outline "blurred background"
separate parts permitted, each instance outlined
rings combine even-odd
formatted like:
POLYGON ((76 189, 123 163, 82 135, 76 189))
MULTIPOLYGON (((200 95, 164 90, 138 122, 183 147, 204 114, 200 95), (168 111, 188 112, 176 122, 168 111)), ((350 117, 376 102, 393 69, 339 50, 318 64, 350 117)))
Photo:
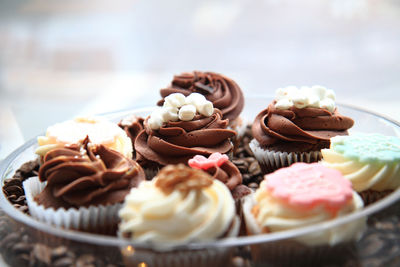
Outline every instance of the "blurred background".
POLYGON ((79 0, 57 1, 31 0, 20 1, 2 0, 0 4, 0 160, 25 141, 44 132, 49 125, 81 115, 102 113, 155 104, 159 98, 159 89, 169 84, 174 74, 195 70, 220 72, 236 80, 246 94, 262 94, 273 95, 276 88, 289 85, 310 85, 319 84, 335 90, 338 101, 368 109, 400 121, 400 1, 390 0, 215 0, 196 1, 114 0, 79 0))

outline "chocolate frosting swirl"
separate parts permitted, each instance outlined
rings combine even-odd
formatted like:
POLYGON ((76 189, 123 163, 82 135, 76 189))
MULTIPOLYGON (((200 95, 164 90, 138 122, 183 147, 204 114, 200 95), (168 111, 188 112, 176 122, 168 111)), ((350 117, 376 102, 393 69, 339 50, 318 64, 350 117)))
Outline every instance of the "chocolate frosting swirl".
POLYGON ((205 95, 206 99, 212 102, 214 106, 222 111, 223 118, 231 121, 237 118, 243 109, 244 105, 244 99, 243 94, 239 86, 231 79, 223 75, 211 72, 203 72, 195 71, 191 73, 184 73, 180 75, 175 75, 170 87, 160 90, 160 93, 163 99, 158 102, 158 105, 162 105, 165 97, 173 93, 181 93, 187 96, 192 93, 195 92, 205 95))
POLYGON ((226 129, 228 124, 228 120, 223 120, 222 115, 220 110, 214 108, 214 113, 209 118, 201 115, 197 115, 190 121, 169 121, 162 126, 159 130, 153 130, 149 127, 147 122, 149 117, 144 121, 144 130, 141 131, 135 141, 135 145, 137 160, 142 166, 149 162, 152 162, 162 166, 170 164, 187 163, 189 159, 196 155, 201 155, 208 156, 215 152, 226 153, 232 149, 230 138, 235 136, 235 132, 231 130, 226 129))
POLYGON ((50 150, 45 156, 43 165, 39 168, 39 179, 42 181, 47 181, 46 188, 34 198, 38 203, 48 208, 52 207, 56 209, 62 207, 66 209, 73 207, 77 208, 83 207, 121 203, 132 187, 136 187, 141 181, 145 180, 145 175, 143 170, 137 162, 125 157, 121 154, 102 145, 90 146, 88 138, 83 141, 83 146, 73 145, 67 147, 50 150))
POLYGON ((213 178, 213 179, 217 179, 224 183, 231 191, 236 187, 241 184, 242 184, 242 176, 239 170, 236 166, 236 165, 231 162, 228 160, 225 162, 220 166, 219 167, 215 165, 206 170, 205 171, 210 174, 213 178))
POLYGON ((133 152, 133 156, 135 156, 134 142, 139 133, 144 129, 143 125, 144 119, 140 117, 134 115, 130 115, 132 116, 122 119, 118 124, 118 126, 123 129, 131 140, 132 142, 133 152))
POLYGON ((339 135, 348 135, 347 129, 353 127, 354 121, 350 118, 339 114, 336 108, 333 113, 325 109, 321 108, 311 108, 311 107, 300 109, 301 108, 292 107, 286 110, 276 109, 274 105, 276 100, 265 109, 258 114, 255 119, 252 128, 252 132, 255 139, 259 142, 261 146, 273 146, 283 144, 290 144, 294 150, 301 147, 306 149, 308 148, 315 149, 317 145, 322 143, 325 147, 329 146, 329 141, 331 137, 339 135))

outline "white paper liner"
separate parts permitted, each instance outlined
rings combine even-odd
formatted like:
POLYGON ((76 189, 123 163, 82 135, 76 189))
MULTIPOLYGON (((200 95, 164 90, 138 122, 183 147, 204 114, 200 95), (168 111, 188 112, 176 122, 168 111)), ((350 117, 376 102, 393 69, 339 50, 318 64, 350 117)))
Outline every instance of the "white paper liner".
MULTIPOLYGON (((158 246, 155 244, 155 250, 137 249, 135 250, 132 246, 122 247, 121 250, 124 260, 125 266, 141 266, 140 264, 145 263, 145 266, 164 267, 189 266, 187 267, 202 266, 226 266, 230 263, 234 249, 230 247, 226 248, 214 248, 194 250, 172 250, 167 247, 169 246, 158 246)), ((238 216, 235 216, 234 220, 228 233, 223 237, 233 237, 238 236, 240 228, 240 220, 238 216)), ((117 235, 121 236, 121 232, 117 235)))
MULTIPOLYGON (((323 262, 330 262, 338 259, 336 255, 340 255, 347 259, 356 257, 357 253, 356 252, 355 243, 353 240, 340 243, 333 245, 326 244, 314 245, 308 245, 295 239, 288 239, 286 240, 280 240, 273 242, 262 243, 254 245, 251 245, 251 252, 253 260, 257 266, 263 266, 266 264, 272 264, 272 266, 312 266, 319 265, 323 262)), ((245 227, 248 235, 255 235, 264 233, 252 213, 252 209, 255 204, 254 194, 244 197, 242 203, 242 207, 244 218, 245 227)))
POLYGON ((322 158, 321 151, 301 152, 286 152, 272 151, 261 148, 261 147, 257 140, 253 139, 249 145, 256 159, 259 163, 263 173, 269 173, 283 167, 287 167, 294 163, 299 162, 303 162, 307 163, 318 162, 322 158))
POLYGON ((55 226, 61 228, 80 230, 91 232, 108 233, 114 228, 115 228, 119 221, 118 212, 122 205, 121 203, 104 206, 103 205, 86 207, 82 207, 78 209, 74 208, 64 209, 63 207, 56 210, 52 208, 46 208, 42 205, 36 204, 38 203, 33 198, 44 189, 46 182, 40 182, 39 177, 31 177, 23 182, 23 187, 25 192, 27 204, 28 205, 31 216, 41 221, 55 226))
POLYGON ((248 122, 248 120, 242 117, 238 117, 233 121, 229 123, 228 128, 236 132, 237 134, 236 138, 242 138, 245 134, 247 128, 248 122))

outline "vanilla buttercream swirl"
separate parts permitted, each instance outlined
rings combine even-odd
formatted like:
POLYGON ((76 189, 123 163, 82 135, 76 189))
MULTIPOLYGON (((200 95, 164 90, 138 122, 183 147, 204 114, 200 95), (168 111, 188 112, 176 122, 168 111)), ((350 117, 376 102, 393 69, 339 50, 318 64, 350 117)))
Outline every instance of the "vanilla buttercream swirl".
POLYGON ((191 73, 184 73, 180 75, 175 75, 170 87, 160 90, 160 93, 163 99, 157 104, 162 105, 164 101, 164 98, 173 93, 181 93, 187 96, 192 93, 195 92, 203 94, 207 99, 213 103, 214 107, 220 109, 222 112, 224 119, 228 119, 231 121, 237 118, 243 109, 244 105, 244 99, 243 94, 239 86, 231 79, 223 75, 211 72, 203 72, 195 71, 191 73))
MULTIPOLYGON (((317 205, 310 209, 300 209, 296 206, 292 206, 288 203, 274 197, 272 191, 266 190, 268 181, 264 180, 260 185, 260 188, 255 192, 254 197, 257 208, 252 211, 259 226, 268 232, 274 232, 294 229, 312 225, 320 222, 327 221, 337 218, 356 211, 362 209, 364 204, 361 198, 357 193, 353 191, 352 199, 335 212, 333 212, 321 205, 317 205)), ((310 245, 335 244, 359 238, 362 233, 365 226, 365 219, 362 218, 337 227, 315 232, 296 238, 297 241, 310 245)))
POLYGON ((35 199, 38 203, 43 205, 47 208, 52 207, 56 209, 61 207, 65 208, 76 207, 87 207, 91 205, 104 205, 121 203, 126 195, 132 187, 136 187, 139 183, 145 179, 144 172, 137 162, 125 157, 119 153, 102 145, 90 145, 88 138, 86 138, 81 146, 75 145, 62 148, 56 148, 47 152, 44 158, 44 162, 39 170, 39 179, 42 181, 47 181, 46 187, 35 199))
POLYGON ((134 188, 126 198, 123 206, 119 213, 121 220, 119 230, 123 236, 130 236, 132 240, 143 242, 152 242, 171 245, 182 244, 194 241, 204 241, 211 240, 222 237, 228 230, 235 216, 235 206, 230 192, 226 186, 220 181, 216 180, 209 186, 203 187, 199 190, 192 190, 185 192, 179 190, 175 190, 168 194, 165 194, 160 187, 156 186, 157 178, 150 181, 146 181, 141 183, 138 188, 134 188))
POLYGON ((175 164, 182 163, 187 164, 188 160, 196 155, 202 155, 207 156, 215 152, 226 153, 232 149, 230 138, 236 135, 234 131, 226 129, 228 124, 228 120, 223 120, 221 112, 216 108, 213 113, 209 118, 198 114, 190 121, 169 121, 163 124, 161 128, 157 130, 153 130, 148 124, 149 116, 144 123, 144 130, 141 131, 135 141, 135 149, 137 153, 137 160, 141 162, 147 162, 145 161, 155 162, 161 165, 175 164))
POLYGON ((361 192, 367 190, 383 191, 388 190, 394 190, 400 187, 400 139, 396 137, 385 136, 376 134, 363 134, 359 133, 353 135, 337 138, 339 137, 331 138, 331 148, 321 150, 323 158, 322 162, 325 166, 339 170, 345 178, 351 181, 353 187, 357 192, 361 192))
POLYGON ((311 144, 315 144, 322 141, 329 142, 331 137, 339 135, 347 135, 347 130, 353 126, 354 122, 351 118, 339 114, 336 108, 333 113, 323 108, 314 108, 310 107, 302 108, 291 107, 287 109, 277 109, 275 106, 276 101, 273 101, 269 106, 258 114, 255 119, 252 128, 252 132, 255 139, 263 146, 273 145, 280 142, 302 142, 311 144))

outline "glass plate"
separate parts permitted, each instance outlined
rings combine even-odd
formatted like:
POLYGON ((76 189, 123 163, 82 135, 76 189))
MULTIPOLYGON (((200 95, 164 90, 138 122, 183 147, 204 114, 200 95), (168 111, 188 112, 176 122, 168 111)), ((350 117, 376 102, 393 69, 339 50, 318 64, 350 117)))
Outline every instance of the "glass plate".
MULTIPOLYGON (((257 250, 257 246, 280 244, 284 240, 289 240, 310 233, 338 227, 342 225, 364 217, 368 218, 368 227, 363 237, 355 243, 355 252, 350 258, 344 254, 329 262, 330 266, 337 260, 339 265, 353 263, 379 265, 400 262, 400 243, 395 241, 400 239, 399 207, 400 191, 397 191, 358 212, 328 222, 320 223, 307 227, 277 233, 221 239, 213 242, 201 243, 193 243, 183 246, 175 247, 169 251, 161 251, 150 244, 134 243, 114 237, 104 236, 68 230, 59 229, 38 221, 14 208, 8 201, 3 193, 0 194, 0 240, 0 251, 4 259, 11 265, 22 264, 28 259, 39 264, 55 265, 55 262, 63 260, 67 263, 77 264, 78 260, 97 260, 96 264, 133 265, 145 264, 140 266, 162 265, 167 266, 167 261, 174 265, 185 265, 194 263, 210 265, 209 258, 216 259, 221 255, 225 266, 227 258, 245 265, 252 262, 249 249, 257 250), (132 264, 131 258, 137 260, 132 264)), ((392 120, 366 110, 346 105, 338 105, 339 112, 354 119, 355 124, 349 133, 360 132, 375 132, 387 135, 400 136, 400 124, 392 120)), ((5 179, 11 177, 16 170, 25 162, 35 158, 36 139, 32 139, 13 152, 1 163, 0 176, 3 185, 5 179)), ((241 116, 251 122, 258 112, 265 108, 272 101, 272 97, 256 95, 246 97, 244 110, 241 116)), ((100 115, 116 122, 127 115, 134 114, 145 117, 152 111, 154 107, 144 107, 130 110, 100 115)), ((280 265, 279 261, 271 261, 271 265, 280 265)), ((282 249, 285 258, 292 257, 282 249)))

